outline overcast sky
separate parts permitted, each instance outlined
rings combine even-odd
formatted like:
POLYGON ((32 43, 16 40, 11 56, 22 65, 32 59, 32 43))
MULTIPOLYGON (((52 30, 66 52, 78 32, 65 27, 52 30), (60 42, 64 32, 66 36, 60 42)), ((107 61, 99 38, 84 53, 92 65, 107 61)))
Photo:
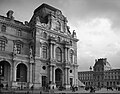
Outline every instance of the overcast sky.
POLYGON ((120 0, 0 0, 0 15, 6 16, 6 12, 11 9, 12 10, 14 11, 14 15, 15 19, 23 22, 25 21, 29 21, 31 17, 33 14, 34 9, 41 5, 42 3, 46 3, 49 4, 54 7, 57 8, 62 11, 63 15, 67 17, 68 21, 68 25, 70 26, 71 31, 75 29, 77 34, 77 38, 79 39, 78 46, 78 59, 79 69, 80 71, 85 70, 89 70, 89 67, 94 65, 95 58, 96 59, 103 58, 107 58, 108 62, 111 64, 112 68, 120 68, 120 0))

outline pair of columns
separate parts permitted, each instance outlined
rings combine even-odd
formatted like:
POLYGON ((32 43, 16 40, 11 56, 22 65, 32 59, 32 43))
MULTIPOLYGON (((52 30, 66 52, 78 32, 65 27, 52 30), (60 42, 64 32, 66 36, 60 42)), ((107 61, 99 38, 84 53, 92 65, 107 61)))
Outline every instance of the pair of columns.
POLYGON ((70 84, 69 77, 69 69, 70 68, 66 67, 65 68, 64 81, 65 85, 69 85, 70 84))
MULTIPOLYGON (((55 44, 51 42, 50 45, 50 58, 53 59, 55 58, 55 45, 54 47, 55 44)), ((64 60, 66 64, 68 61, 68 52, 69 48, 68 47, 64 47, 64 60)))
POLYGON ((55 66, 54 65, 50 65, 50 81, 51 83, 49 84, 55 84, 55 66))
POLYGON ((50 57, 52 60, 55 56, 54 57, 55 54, 54 44, 55 45, 54 43, 50 43, 50 57))

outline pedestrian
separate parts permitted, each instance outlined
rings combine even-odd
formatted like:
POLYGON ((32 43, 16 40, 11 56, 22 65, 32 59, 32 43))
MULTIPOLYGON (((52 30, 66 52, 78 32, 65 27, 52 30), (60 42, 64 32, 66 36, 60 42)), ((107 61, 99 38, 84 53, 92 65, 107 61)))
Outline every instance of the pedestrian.
POLYGON ((8 88, 8 84, 6 84, 6 91, 8 88))
POLYGON ((28 90, 26 94, 29 94, 29 92, 28 90))
POLYGON ((40 91, 40 94, 42 94, 42 91, 40 91))

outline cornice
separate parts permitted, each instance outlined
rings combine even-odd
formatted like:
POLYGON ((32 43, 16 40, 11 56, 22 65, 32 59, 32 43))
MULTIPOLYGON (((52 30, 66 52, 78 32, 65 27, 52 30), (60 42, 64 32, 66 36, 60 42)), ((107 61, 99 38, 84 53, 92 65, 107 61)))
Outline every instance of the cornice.
POLYGON ((60 36, 64 38, 76 41, 76 42, 79 41, 77 38, 73 38, 71 34, 71 36, 67 35, 66 35, 63 33, 58 33, 58 30, 57 32, 54 30, 47 29, 43 27, 36 25, 37 28, 47 32, 55 35, 60 36))
POLYGON ((23 29, 26 31, 29 31, 30 29, 30 27, 26 25, 25 25, 21 22, 15 20, 11 20, 5 17, 0 15, 0 23, 5 24, 12 27, 16 28, 23 29))

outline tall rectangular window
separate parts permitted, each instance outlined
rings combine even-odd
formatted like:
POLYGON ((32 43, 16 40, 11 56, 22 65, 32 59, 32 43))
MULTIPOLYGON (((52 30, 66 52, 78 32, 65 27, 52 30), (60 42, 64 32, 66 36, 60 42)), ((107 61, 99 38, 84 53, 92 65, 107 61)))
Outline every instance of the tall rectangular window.
POLYGON ((4 76, 4 65, 0 65, 0 76, 4 76))
POLYGON ((45 46, 43 46, 43 58, 46 59, 47 57, 47 47, 45 46))
POLYGON ((5 41, 1 40, 0 41, 0 49, 1 51, 5 51, 5 41))
POLYGON ((21 44, 16 44, 17 50, 17 54, 21 54, 21 44))
POLYGON ((6 32, 6 27, 7 26, 3 25, 1 27, 1 32, 6 32))
POLYGON ((22 36, 22 31, 21 30, 17 30, 17 36, 22 36))
POLYGON ((56 58, 58 62, 61 62, 62 60, 62 52, 60 48, 58 46, 56 49, 56 58))

